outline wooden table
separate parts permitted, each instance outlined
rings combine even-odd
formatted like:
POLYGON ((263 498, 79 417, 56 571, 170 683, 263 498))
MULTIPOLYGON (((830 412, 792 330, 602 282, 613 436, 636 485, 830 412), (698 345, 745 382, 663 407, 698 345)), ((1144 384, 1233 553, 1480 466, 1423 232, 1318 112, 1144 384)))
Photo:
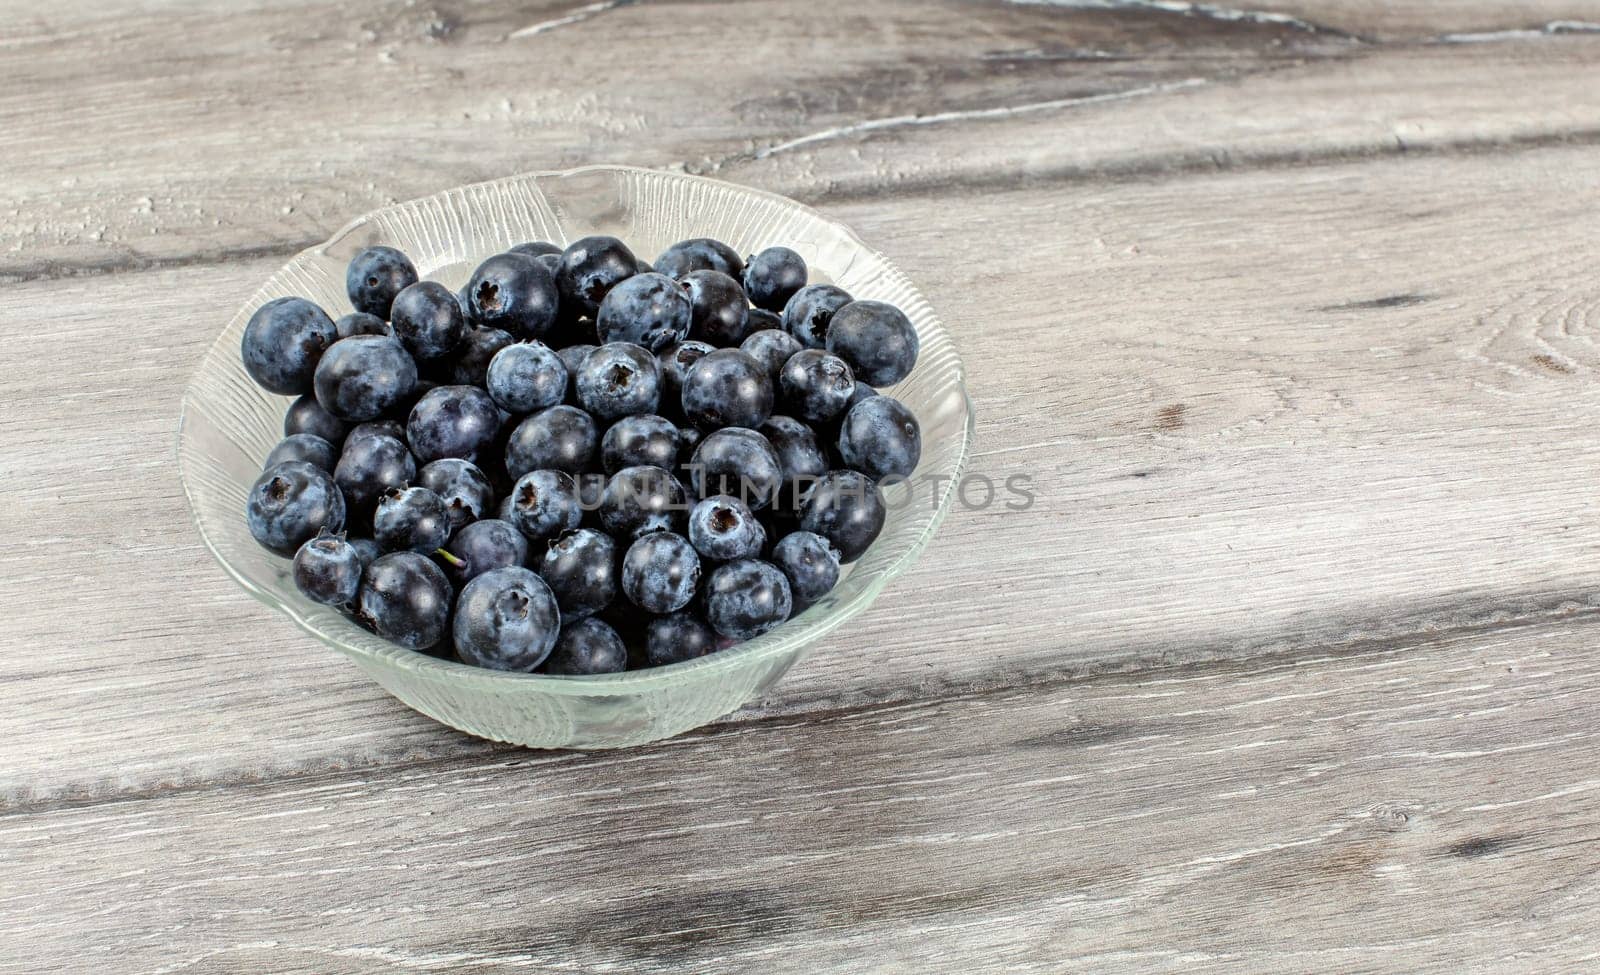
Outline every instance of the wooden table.
POLYGON ((380 2, 8 1, 0 36, 0 617, 0 970, 22 972, 847 972, 1600 971, 1600 526, 1593 497, 1600 446, 1600 8, 1591 0, 1268 0, 1249 10, 1150 0, 1022 2, 380 2), (979 420, 975 471, 1034 477, 1032 509, 957 510, 919 566, 755 706, 682 738, 622 753, 540 753, 474 741, 410 712, 234 586, 197 544, 175 474, 180 390, 222 323, 275 267, 365 210, 468 181, 604 160, 711 174, 802 198, 851 225, 902 265, 950 324, 968 364, 979 420))

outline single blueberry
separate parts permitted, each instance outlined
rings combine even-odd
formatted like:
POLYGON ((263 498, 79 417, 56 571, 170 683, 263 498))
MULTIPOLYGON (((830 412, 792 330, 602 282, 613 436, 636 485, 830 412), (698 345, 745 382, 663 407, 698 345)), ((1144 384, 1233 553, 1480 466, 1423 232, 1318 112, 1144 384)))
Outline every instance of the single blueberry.
POLYGON ((494 502, 493 490, 487 477, 479 467, 468 461, 457 458, 445 458, 430 462, 421 468, 417 483, 438 495, 445 503, 452 532, 458 531, 470 523, 491 515, 494 502))
POLYGON ((688 295, 673 279, 657 273, 640 273, 621 282, 610 290, 600 304, 596 314, 597 335, 601 343, 630 342, 655 352, 683 340, 689 331, 691 306, 688 295))
POLYGON ((455 457, 476 462, 494 442, 500 426, 500 414, 494 402, 484 390, 474 386, 441 386, 430 391, 420 399, 410 413, 407 423, 407 440, 417 460, 424 463, 444 457, 455 457))
POLYGON ((545 669, 547 673, 557 675, 592 675, 621 672, 627 668, 627 653, 624 643, 614 628, 596 618, 565 622, 554 649, 546 662, 545 669))
POLYGON ((853 562, 865 552, 882 530, 887 514, 885 501, 874 480, 856 471, 840 470, 827 473, 814 485, 803 507, 800 525, 803 530, 822 536, 839 552, 841 563, 853 562))
POLYGON ((466 288, 469 305, 469 319, 479 326, 501 329, 519 338, 532 339, 543 337, 556 322, 559 295, 554 276, 545 264, 523 254, 508 253, 491 256, 475 270, 466 288))
POLYGON ((770 329, 782 330, 783 326, 782 316, 778 313, 770 310, 751 307, 748 313, 748 327, 747 331, 750 335, 758 331, 770 329))
POLYGON ((839 309, 854 299, 842 289, 832 284, 811 284, 800 289, 785 304, 782 314, 782 327, 806 348, 821 349, 826 348, 826 337, 832 317, 839 309))
POLYGON ((705 355, 690 368, 684 378, 681 399, 684 414, 694 424, 708 430, 723 427, 757 427, 771 415, 774 398, 773 383, 764 366, 746 353, 737 349, 719 349, 705 355))
POLYGON ((438 556, 444 572, 458 588, 478 575, 495 568, 523 565, 527 560, 529 548, 526 538, 509 522, 493 518, 486 518, 466 525, 456 532, 438 556))
POLYGON ((783 483, 783 469, 774 448, 759 432, 748 428, 728 427, 707 435, 695 450, 690 463, 695 494, 702 498, 723 494, 739 497, 753 510, 765 509, 774 501, 783 483))
POLYGON ((587 469, 592 462, 598 448, 599 434, 594 420, 582 410, 572 406, 560 405, 547 408, 524 419, 513 431, 506 444, 505 465, 507 475, 514 479, 536 469, 558 470, 575 475, 587 469))
POLYGON ((864 400, 850 409, 843 422, 838 439, 840 455, 846 465, 877 480, 893 475, 907 477, 915 470, 921 455, 920 427, 915 415, 902 403, 893 397, 878 395, 864 400))
POLYGON ((279 442, 269 454, 263 464, 263 470, 287 461, 305 461, 331 474, 336 466, 339 454, 335 446, 323 438, 312 434, 301 433, 291 435, 279 442))
POLYGON ((659 402, 659 376, 655 358, 643 348, 631 343, 616 342, 603 345, 589 354, 584 360, 577 373, 576 385, 579 403, 599 420, 612 421, 627 415, 656 412, 659 402))
POLYGON ((646 658, 649 666, 662 666, 704 656, 717 650, 717 637, 707 624, 689 613, 678 613, 651 619, 646 626, 646 658))
POLYGON ((570 475, 556 470, 533 470, 520 477, 513 486, 509 495, 511 499, 510 522, 532 542, 554 538, 564 531, 578 527, 582 514, 576 483, 570 475))
POLYGON ((342 444, 350 429, 349 424, 330 413, 320 405, 312 395, 304 395, 292 402, 285 415, 283 429, 286 437, 301 433, 313 434, 335 445, 342 444))
POLYGON ((771 630, 789 618, 792 610, 792 595, 787 577, 777 567, 759 560, 745 559, 726 564, 713 572, 707 585, 705 601, 707 623, 720 635, 736 640, 748 640, 771 630))
POLYGON ((241 344, 241 355, 245 369, 260 386, 271 392, 287 395, 300 395, 310 392, 318 365, 325 352, 338 341, 338 335, 333 322, 321 308, 306 299, 287 297, 271 300, 257 309, 246 325, 241 344))
POLYGON ((608 481, 602 495, 598 515, 603 528, 622 542, 656 531, 679 531, 685 522, 689 505, 683 485, 668 471, 658 467, 640 466, 619 470, 608 481))
POLYGON ((526 414, 560 404, 565 397, 568 386, 568 374, 561 357, 541 342, 527 342, 510 345, 498 352, 489 364, 486 379, 486 387, 489 394, 502 408, 516 414, 526 414))
POLYGON ((449 582, 437 565, 422 555, 410 551, 389 553, 374 560, 364 572, 357 598, 357 619, 380 636, 408 649, 425 650, 439 643, 445 634, 454 594, 449 582))
POLYGON ((351 428, 350 432, 347 436, 345 442, 346 447, 363 438, 374 436, 385 436, 393 438, 404 445, 405 441, 405 424, 399 419, 380 419, 361 423, 351 428))
POLYGON ((380 496, 387 490, 408 485, 418 476, 414 459, 401 439, 377 433, 359 438, 352 433, 334 470, 334 478, 349 506, 353 522, 368 515, 380 496))
POLYGON ((340 607, 352 606, 356 597, 364 567, 360 552, 341 535, 324 533, 305 542, 296 553, 293 562, 293 577, 298 590, 312 600, 325 605, 340 607))
POLYGON ((363 572, 374 561, 383 554, 381 546, 374 540, 370 538, 346 538, 348 542, 356 552, 363 572))
POLYGON ((779 461, 782 486, 773 506, 791 512, 798 512, 801 502, 817 479, 828 471, 828 460, 811 427, 788 416, 773 416, 758 430, 771 445, 779 461))
POLYGON ((468 329, 465 338, 450 361, 444 379, 447 384, 486 386, 488 369, 494 357, 502 350, 516 341, 512 335, 500 329, 474 327, 468 329))
POLYGON ((576 379, 579 368, 590 353, 597 349, 596 345, 584 343, 566 345, 556 351, 566 371, 567 379, 566 391, 562 402, 571 405, 578 405, 576 385, 576 379))
POLYGON ((895 306, 879 301, 852 301, 835 312, 829 325, 826 342, 827 350, 845 360, 857 379, 874 387, 892 386, 906 377, 913 370, 919 351, 919 338, 909 319, 895 306))
POLYGON ((256 481, 247 499, 246 511, 247 523, 253 537, 264 547, 284 557, 292 557, 300 546, 323 530, 337 532, 343 529, 346 512, 345 500, 334 480, 326 471, 304 461, 288 461, 265 470, 256 481))
POLYGON ((535 241, 516 244, 508 249, 507 253, 524 255, 530 258, 537 258, 543 256, 559 256, 562 252, 562 248, 555 244, 543 241, 535 241))
POLYGON ((716 348, 708 343, 696 340, 690 340, 670 346, 657 352, 657 359, 661 390, 661 407, 673 411, 681 410, 681 392, 683 379, 690 367, 701 358, 716 348))
POLYGON ((563 251, 557 277, 560 299, 564 309, 576 314, 594 315, 607 293, 620 282, 634 275, 637 270, 637 259, 623 242, 612 236, 588 236, 573 242, 563 251))
POLYGON ((610 475, 628 467, 647 466, 670 468, 676 463, 678 448, 677 427, 670 421, 654 414, 638 414, 620 419, 607 430, 601 442, 602 467, 610 475))
POLYGON ((531 672, 542 664, 553 648, 559 635, 560 619, 555 600, 548 587, 535 573, 523 567, 514 566, 494 569, 479 575, 464 586, 457 601, 452 629, 453 642, 458 656, 466 663, 502 671, 531 672))
POLYGON ((538 565, 538 572, 554 593, 564 620, 572 621, 586 617, 607 607, 615 600, 618 590, 618 561, 616 545, 610 536, 592 529, 580 528, 563 532, 549 544, 538 565))
POLYGON ((390 318, 391 328, 395 336, 417 361, 437 360, 453 353, 466 337, 467 324, 456 298, 445 286, 433 281, 421 281, 406 288, 395 297, 390 318))
POLYGON ((747 259, 743 275, 744 290, 754 306, 781 313, 790 298, 806 284, 807 276, 806 264, 799 254, 787 247, 770 247, 747 259))
POLYGON ((387 551, 413 551, 424 554, 430 554, 445 544, 451 532, 451 525, 446 504, 435 492, 419 486, 387 489, 378 499, 373 522, 373 538, 387 551))
POLYGON ((743 263, 737 251, 722 242, 709 238, 694 238, 675 243, 662 252, 655 260, 654 265, 657 272, 676 278, 680 278, 692 272, 702 270, 713 270, 737 279, 743 272, 743 263))
POLYGON ((623 559, 621 577, 623 591, 635 605, 651 613, 662 614, 674 612, 686 606, 694 597, 699 581, 701 569, 698 555, 692 545, 680 535, 664 531, 649 533, 632 544, 623 559))
POLYGON ((691 511, 688 518, 688 538, 700 556, 713 561, 727 561, 757 557, 767 541, 763 527, 749 507, 737 498, 725 495, 716 495, 700 501, 691 511))
POLYGON ((694 338, 719 347, 736 347, 749 333, 749 305, 744 291, 735 279, 724 273, 712 270, 692 271, 681 278, 680 285, 689 302, 691 310, 691 333, 694 338))
POLYGON ((806 531, 796 531, 784 536, 773 548, 771 560, 789 579, 795 612, 807 608, 828 593, 837 583, 841 569, 839 555, 822 536, 806 531))
POLYGON ((779 382, 783 366, 796 354, 803 350, 801 343, 790 334, 779 329, 763 329, 748 336, 739 348, 759 362, 770 377, 775 390, 779 382))
POLYGON ((318 361, 314 376, 314 388, 318 403, 335 417, 348 421, 359 422, 378 418, 408 397, 417 384, 418 372, 413 358, 395 339, 385 336, 358 335, 336 341, 318 361))
POLYGON ((353 312, 335 320, 335 328, 339 338, 346 338, 355 335, 389 335, 389 327, 385 320, 374 315, 362 312, 353 312))
POLYGON ((805 349, 790 357, 781 370, 779 382, 780 398, 787 412, 794 417, 812 423, 825 423, 841 415, 851 399, 855 383, 850 367, 840 358, 820 349, 805 349))
POLYGON ((393 301, 402 290, 418 282, 418 274, 412 262, 400 250, 385 246, 374 246, 361 251, 351 261, 347 269, 346 285, 348 297, 356 310, 385 320, 389 318, 393 301))

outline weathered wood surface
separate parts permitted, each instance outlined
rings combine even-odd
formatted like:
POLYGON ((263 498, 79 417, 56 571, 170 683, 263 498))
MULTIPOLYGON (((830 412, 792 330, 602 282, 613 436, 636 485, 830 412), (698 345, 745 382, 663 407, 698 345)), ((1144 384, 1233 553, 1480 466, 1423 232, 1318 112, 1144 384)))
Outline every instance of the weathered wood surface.
POLYGON ((0 962, 67 971, 80 944, 131 970, 348 969, 640 965, 843 968, 854 958, 925 970, 1170 968, 1583 970, 1594 913, 1588 644, 1597 584, 1588 463, 1596 452, 1595 225, 1586 203, 1600 179, 1600 44, 1583 3, 1262 4, 1249 11, 1162 4, 474 4, 143 4, 128 10, 69 0, 11 17, 0 54, 0 493, 25 537, 0 552, 0 794, 0 962), (374 205, 497 174, 600 160, 688 168, 794 194, 849 222, 910 272, 957 333, 978 407, 978 471, 1033 474, 1039 501, 1028 513, 956 512, 920 566, 760 703, 690 740, 623 755, 539 757, 466 739, 408 712, 233 588, 196 544, 174 475, 174 416, 187 373, 222 321, 287 254, 374 205), (1017 743, 1075 739, 1077 697, 1108 701, 1145 682, 1176 682, 1186 697, 1145 762, 1121 760, 1142 734, 1099 736, 1099 791, 1052 782, 1079 753, 1017 743), (1319 880, 1330 811, 1360 808, 1409 801, 1473 857, 1432 856, 1434 836, 1412 830, 1398 869, 1367 845, 1349 883, 1319 880), (1327 688, 1339 711, 1283 707, 1280 728, 1237 756, 1218 751, 1229 709, 1266 678, 1327 688), (325 796, 328 840, 266 843, 251 811, 297 813, 304 795, 325 796), (616 847, 549 847, 525 830, 536 800, 558 821, 593 816, 616 847), (1377 750, 1381 723, 1406 707, 1427 709, 1426 748, 1377 750), (444 891, 403 883, 372 910, 363 892, 413 863, 444 864, 444 891), (1246 817, 1205 789, 1233 771, 1267 802, 1246 817), (1280 739, 1319 750, 1306 782, 1267 761, 1280 739), (480 833, 510 844, 504 859, 439 853, 480 833), (1469 660, 1520 660, 1516 678, 1472 683, 1469 660), (664 865, 655 881, 635 882, 599 848, 664 865), (902 844, 879 837, 885 809, 927 828, 902 844), (749 836, 713 825, 770 797, 749 836), (1397 685, 1365 684, 1351 669, 1382 658, 1397 685), (1135 805, 1155 793, 1188 812, 1146 819, 1135 805), (596 48, 614 52, 627 74, 583 72, 596 48), (97 867, 85 851, 115 832, 119 858, 97 867), (885 869, 858 913, 844 894, 885 869), (1079 857, 1110 878, 1082 895, 1079 857), (821 802, 859 779, 880 793, 821 802), (106 923, 125 889, 139 906, 106 923), (1465 796, 1506 789, 1497 810, 1465 796), (548 907, 558 935, 527 925, 548 907), (1043 797, 1072 813, 1052 826, 1043 797), (445 783, 476 782, 470 803, 445 783))

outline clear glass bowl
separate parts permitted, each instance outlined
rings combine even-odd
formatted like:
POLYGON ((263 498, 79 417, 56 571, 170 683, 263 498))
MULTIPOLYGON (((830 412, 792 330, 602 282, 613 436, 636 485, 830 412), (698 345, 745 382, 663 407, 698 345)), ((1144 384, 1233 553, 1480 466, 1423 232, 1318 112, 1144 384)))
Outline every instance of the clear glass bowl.
POLYGON ((965 465, 972 434, 972 415, 959 358, 946 331, 911 282, 846 228, 791 200, 719 181, 625 167, 597 166, 568 171, 522 175, 456 189, 376 211, 347 225, 324 244, 297 255, 239 310, 204 357, 183 400, 178 465, 197 528, 206 546, 245 590, 354 662, 402 702, 440 722, 477 736, 535 747, 609 748, 639 744, 674 735, 727 714, 772 685, 819 640, 863 609, 922 552, 947 509, 965 465), (409 254, 422 275, 457 289, 482 259, 522 241, 562 242, 593 233, 616 234, 647 259, 677 240, 710 235, 745 253, 779 243, 799 251, 818 280, 833 281, 857 297, 893 302, 908 314, 921 336, 921 355, 913 374, 891 391, 913 409, 923 426, 924 450, 913 491, 891 490, 895 506, 880 537, 822 602, 761 638, 697 660, 655 669, 592 677, 511 674, 484 670, 398 648, 366 632, 334 611, 303 598, 293 586, 289 563, 256 545, 242 517, 247 494, 267 453, 279 439, 287 399, 261 391, 246 374, 238 357, 242 332, 252 311, 272 297, 307 296, 336 317, 351 310, 344 288, 346 262, 361 248, 382 242, 409 254))

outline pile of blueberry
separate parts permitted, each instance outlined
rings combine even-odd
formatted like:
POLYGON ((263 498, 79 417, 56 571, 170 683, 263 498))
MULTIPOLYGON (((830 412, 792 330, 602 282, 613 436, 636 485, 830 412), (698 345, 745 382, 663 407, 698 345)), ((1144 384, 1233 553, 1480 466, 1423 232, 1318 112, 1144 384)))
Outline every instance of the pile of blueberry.
POLYGON ((482 262, 460 293, 419 277, 411 260, 393 247, 369 247, 351 260, 345 283, 355 311, 335 321, 303 297, 274 299, 253 313, 241 342, 244 365, 256 382, 273 393, 297 396, 246 504, 249 529, 263 546, 292 560, 298 589, 400 646, 501 670, 591 675, 688 660, 760 635, 821 598, 882 531, 886 511, 878 480, 912 473, 921 453, 919 422, 903 404, 874 390, 906 378, 918 357, 918 334, 900 309, 808 281, 803 258, 783 246, 744 259, 722 242, 704 238, 675 243, 648 265, 614 237, 591 235, 568 246, 528 242, 482 262))

